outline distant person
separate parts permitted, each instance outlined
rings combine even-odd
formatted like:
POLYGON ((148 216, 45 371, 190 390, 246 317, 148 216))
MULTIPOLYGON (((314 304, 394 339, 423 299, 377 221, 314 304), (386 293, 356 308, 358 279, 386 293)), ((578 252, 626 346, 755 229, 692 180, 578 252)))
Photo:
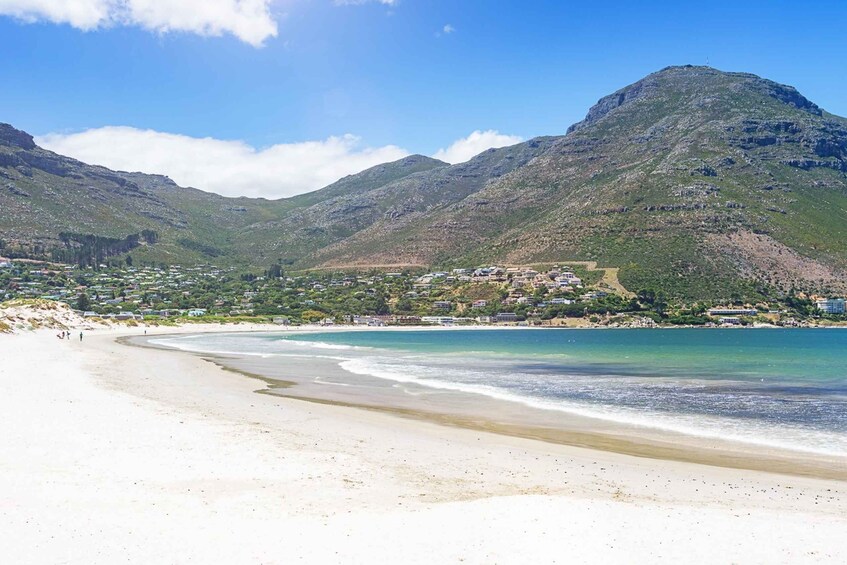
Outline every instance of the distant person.
POLYGON ((80 332, 79 336, 80 342, 83 340, 83 332, 80 332))

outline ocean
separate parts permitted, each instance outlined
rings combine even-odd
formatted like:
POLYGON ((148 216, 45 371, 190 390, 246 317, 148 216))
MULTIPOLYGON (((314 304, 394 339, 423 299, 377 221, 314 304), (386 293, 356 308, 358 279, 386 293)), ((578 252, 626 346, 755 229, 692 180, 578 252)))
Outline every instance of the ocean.
POLYGON ((323 380, 323 384, 404 387, 409 394, 430 390, 485 397, 546 412, 549 417, 574 415, 602 420, 634 428, 653 429, 804 452, 843 456, 847 454, 847 331, 834 329, 707 329, 601 330, 470 329, 466 330, 387 330, 286 333, 218 334, 156 338, 152 343, 189 350, 262 359, 265 366, 284 365, 291 356, 337 363, 345 377, 323 380))

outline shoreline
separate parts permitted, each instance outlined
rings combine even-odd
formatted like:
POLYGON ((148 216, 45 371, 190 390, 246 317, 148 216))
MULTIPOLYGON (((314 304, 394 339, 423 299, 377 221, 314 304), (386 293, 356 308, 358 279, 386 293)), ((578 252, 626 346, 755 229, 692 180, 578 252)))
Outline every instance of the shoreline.
POLYGON ((222 368, 265 383, 268 388, 256 390, 260 394, 356 409, 367 410, 409 419, 574 447, 592 449, 652 459, 667 460, 714 466, 847 481, 847 457, 777 447, 731 439, 692 435, 665 429, 630 425, 603 418, 564 413, 538 418, 540 409, 523 406, 517 407, 510 401, 481 397, 473 393, 455 393, 469 400, 462 402, 450 402, 449 396, 441 401, 418 407, 386 395, 365 396, 360 399, 352 399, 325 389, 326 394, 319 394, 320 387, 308 386, 308 380, 339 376, 356 377, 335 361, 322 363, 316 359, 295 364, 292 373, 277 377, 261 374, 260 369, 243 367, 250 361, 232 355, 201 352, 149 343, 160 336, 147 339, 136 336, 117 338, 119 342, 129 346, 173 351, 193 355, 222 368), (485 414, 489 412, 501 414, 508 411, 507 406, 511 406, 512 418, 493 419, 485 414), (322 369, 316 370, 311 366, 319 363, 322 369))
POLYGON ((197 354, 121 345, 114 338, 139 334, 144 329, 88 331, 83 342, 56 340, 51 331, 0 337, 0 352, 8 361, 0 366, 0 410, 15 424, 0 444, 3 538, 8 559, 14 562, 178 562, 285 563, 301 558, 312 562, 515 563, 573 560, 581 562, 842 562, 847 560, 847 485, 840 481, 645 458, 403 418, 391 414, 255 393, 265 382, 220 368, 197 354), (776 529, 792 532, 790 536, 772 536, 776 529))

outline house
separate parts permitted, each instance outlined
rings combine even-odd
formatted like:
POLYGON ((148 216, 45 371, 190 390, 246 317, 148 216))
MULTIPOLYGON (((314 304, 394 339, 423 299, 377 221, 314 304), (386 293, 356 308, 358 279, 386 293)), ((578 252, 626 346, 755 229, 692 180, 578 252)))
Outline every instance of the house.
POLYGON ((290 325, 290 319, 286 317, 274 317, 272 320, 273 323, 277 325, 290 325))
POLYGON ((472 308, 485 308, 488 304, 489 303, 485 300, 477 300, 472 303, 472 308))
POLYGON ((728 316, 756 316, 759 312, 753 308, 719 308, 721 307, 708 310, 708 315, 713 317, 728 316))
POLYGON ((817 308, 824 313, 831 314, 845 314, 845 299, 839 298, 822 298, 816 300, 815 303, 817 308))
POLYGON ((114 319, 121 321, 134 320, 139 319, 143 319, 143 317, 130 312, 125 312, 121 311, 113 316, 114 319))
POLYGON ((421 322, 425 323, 429 323, 443 325, 450 325, 454 322, 454 318, 451 316, 421 316, 421 322))
POLYGON ((450 310, 452 306, 451 302, 447 301, 434 301, 433 304, 433 308, 438 309, 446 310, 450 310))
POLYGON ((421 323, 422 319, 417 316, 398 316, 396 315, 391 318, 392 323, 400 325, 417 325, 421 323))
POLYGON ((364 325, 372 327, 381 327, 386 325, 386 322, 383 318, 374 316, 362 316, 354 315, 351 320, 354 325, 364 325))
POLYGON ((503 313, 498 313, 496 316, 496 322, 517 322, 518 320, 517 314, 509 312, 505 312, 503 313))

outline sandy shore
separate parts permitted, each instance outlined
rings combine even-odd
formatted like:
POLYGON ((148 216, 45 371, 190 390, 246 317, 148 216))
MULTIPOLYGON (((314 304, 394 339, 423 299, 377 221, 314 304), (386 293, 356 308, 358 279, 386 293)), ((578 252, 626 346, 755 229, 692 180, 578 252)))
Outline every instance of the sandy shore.
POLYGON ((58 341, 52 331, 0 337, 0 412, 3 416, 3 439, 0 446, 0 537, 5 561, 12 563, 115 562, 288 563, 294 561, 340 563, 409 562, 431 563, 672 562, 737 562, 750 563, 847 562, 847 483, 630 456, 417 421, 377 412, 254 394, 266 385, 184 353, 135 348, 115 343, 115 336, 143 330, 89 332, 83 341, 58 341))

